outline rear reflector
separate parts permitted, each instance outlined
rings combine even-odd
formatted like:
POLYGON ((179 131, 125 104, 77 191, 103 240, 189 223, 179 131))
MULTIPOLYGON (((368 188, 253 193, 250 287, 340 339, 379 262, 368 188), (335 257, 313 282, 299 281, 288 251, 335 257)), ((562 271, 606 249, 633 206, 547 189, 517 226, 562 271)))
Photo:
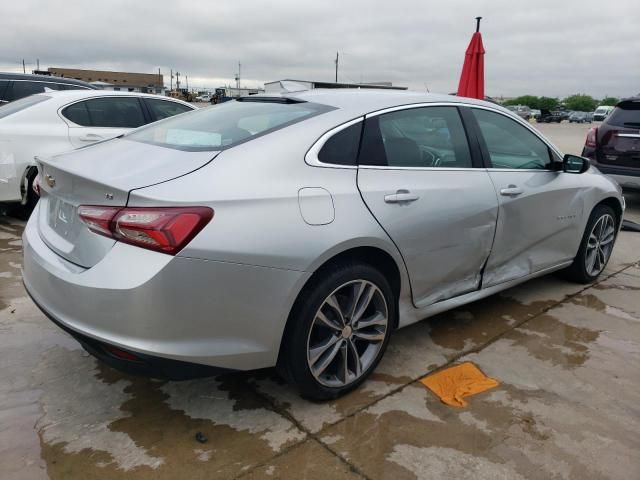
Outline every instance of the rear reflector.
POLYGON ((89 229, 95 233, 109 237, 122 242, 157 251, 175 255, 195 237, 213 217, 213 209, 206 207, 134 207, 80 206, 78 210, 79 216, 89 229))
POLYGON ((129 352, 109 345, 104 345, 104 350, 110 354, 122 360, 134 362, 140 362, 141 360, 139 357, 129 352))

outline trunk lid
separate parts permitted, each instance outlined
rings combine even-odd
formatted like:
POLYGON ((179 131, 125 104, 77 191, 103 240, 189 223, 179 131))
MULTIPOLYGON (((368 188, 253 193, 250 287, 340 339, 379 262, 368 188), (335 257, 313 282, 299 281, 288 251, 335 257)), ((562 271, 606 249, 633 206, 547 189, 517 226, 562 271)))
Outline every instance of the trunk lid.
POLYGON ((218 153, 210 151, 186 152, 123 139, 116 139, 47 159, 38 159, 41 195, 38 212, 38 227, 41 238, 54 251, 67 260, 83 267, 88 268, 99 262, 114 245, 114 240, 91 232, 78 216, 77 210, 80 205, 126 206, 130 191, 170 180, 197 170, 211 161, 218 153))
POLYGON ((599 163, 628 168, 640 168, 640 99, 628 99, 619 103, 601 127, 600 144, 598 159, 599 163))

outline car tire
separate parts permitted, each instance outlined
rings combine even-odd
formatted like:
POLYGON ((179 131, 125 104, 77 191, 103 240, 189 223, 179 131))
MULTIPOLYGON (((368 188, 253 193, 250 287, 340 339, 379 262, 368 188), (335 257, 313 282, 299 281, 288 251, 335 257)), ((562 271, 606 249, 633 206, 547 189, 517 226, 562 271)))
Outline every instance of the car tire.
POLYGON ((9 215, 21 220, 28 220, 28 219, 35 207, 39 199, 38 195, 33 190, 33 182, 37 173, 28 176, 28 182, 26 194, 26 200, 24 204, 20 203, 12 205, 8 210, 9 215))
POLYGON ((379 270, 365 263, 345 262, 319 271, 304 288, 295 303, 288 320, 277 365, 278 372, 297 387, 302 396, 314 400, 327 400, 336 398, 358 387, 376 367, 385 352, 393 328, 397 323, 397 302, 389 282, 379 270))
POLYGON ((563 271, 565 278, 578 283, 587 284, 595 281, 605 268, 611 256, 618 231, 618 220, 613 209, 606 205, 600 204, 594 208, 587 223, 578 252, 572 264, 563 271))

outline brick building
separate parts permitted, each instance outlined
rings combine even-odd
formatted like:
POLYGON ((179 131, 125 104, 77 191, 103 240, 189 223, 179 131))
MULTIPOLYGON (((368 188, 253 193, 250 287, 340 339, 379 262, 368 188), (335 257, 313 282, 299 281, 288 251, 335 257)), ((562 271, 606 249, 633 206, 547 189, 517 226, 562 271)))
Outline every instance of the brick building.
POLYGON ((164 88, 163 75, 158 73, 153 74, 121 72, 90 70, 53 67, 49 67, 48 71, 51 75, 61 77, 78 79, 91 83, 95 83, 104 89, 148 93, 162 93, 164 88))

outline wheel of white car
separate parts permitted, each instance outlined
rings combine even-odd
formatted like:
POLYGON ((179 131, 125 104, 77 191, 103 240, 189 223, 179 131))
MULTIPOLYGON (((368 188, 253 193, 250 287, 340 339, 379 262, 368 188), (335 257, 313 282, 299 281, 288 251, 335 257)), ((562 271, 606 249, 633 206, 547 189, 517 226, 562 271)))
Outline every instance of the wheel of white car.
POLYGON ((359 386, 375 368, 383 355, 396 319, 396 303, 389 283, 382 273, 369 265, 357 263, 350 263, 335 266, 320 272, 304 289, 297 300, 289 320, 278 365, 280 372, 297 386, 303 396, 318 400, 335 398, 359 386))

